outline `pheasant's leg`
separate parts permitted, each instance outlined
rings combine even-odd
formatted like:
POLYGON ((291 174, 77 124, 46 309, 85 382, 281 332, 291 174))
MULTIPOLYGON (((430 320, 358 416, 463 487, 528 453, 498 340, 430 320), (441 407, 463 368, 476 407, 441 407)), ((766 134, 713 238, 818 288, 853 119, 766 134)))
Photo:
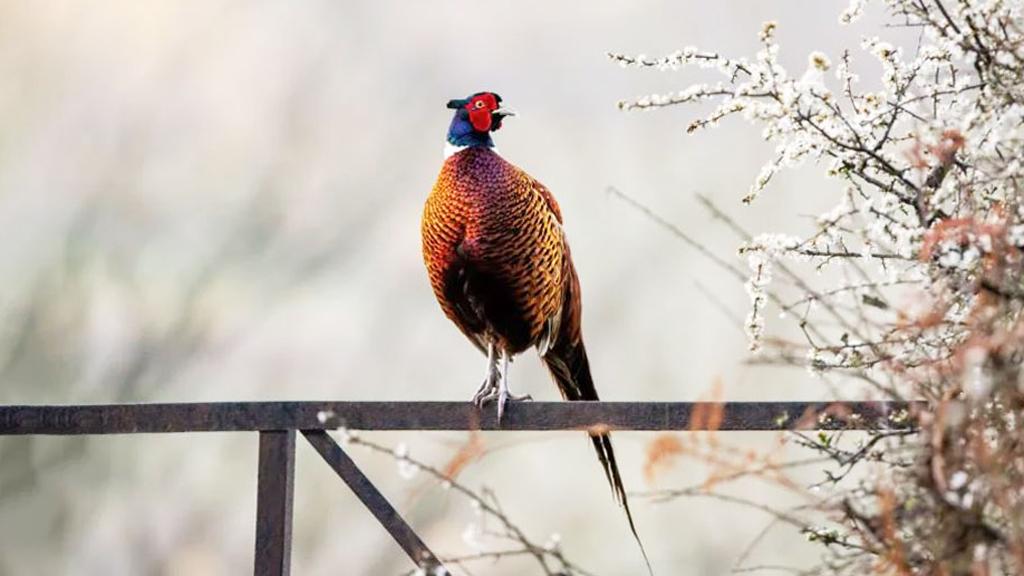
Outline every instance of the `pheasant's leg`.
POLYGON ((498 392, 498 382, 500 377, 498 367, 498 354, 496 348, 493 343, 488 343, 488 352, 487 369, 484 380, 472 399, 473 404, 479 408, 489 401, 497 398, 498 392))
POLYGON ((498 421, 500 422, 503 415, 506 402, 510 400, 514 401, 533 400, 529 394, 519 396, 512 394, 509 385, 509 372, 510 356, 507 351, 501 350, 501 372, 498 387, 497 399, 498 403, 498 421))

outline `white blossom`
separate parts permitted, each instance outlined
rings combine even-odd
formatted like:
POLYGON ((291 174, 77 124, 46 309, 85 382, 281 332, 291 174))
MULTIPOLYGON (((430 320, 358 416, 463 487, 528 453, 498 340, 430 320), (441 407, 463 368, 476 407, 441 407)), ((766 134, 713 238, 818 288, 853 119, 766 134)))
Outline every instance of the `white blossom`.
POLYGON ((322 410, 317 412, 317 419, 320 424, 325 425, 336 416, 333 410, 322 410))
POLYGON ((480 539, 482 534, 480 526, 477 523, 473 522, 468 524, 462 533, 462 541, 472 548, 478 550, 482 549, 483 545, 480 539))
POLYGON ((846 9, 842 11, 839 18, 839 22, 844 25, 852 24, 862 16, 865 0, 850 0, 849 4, 846 9))
POLYGON ((414 478, 420 470, 420 466, 408 458, 408 446, 404 443, 399 443, 394 450, 395 460, 397 465, 399 476, 407 480, 414 478))

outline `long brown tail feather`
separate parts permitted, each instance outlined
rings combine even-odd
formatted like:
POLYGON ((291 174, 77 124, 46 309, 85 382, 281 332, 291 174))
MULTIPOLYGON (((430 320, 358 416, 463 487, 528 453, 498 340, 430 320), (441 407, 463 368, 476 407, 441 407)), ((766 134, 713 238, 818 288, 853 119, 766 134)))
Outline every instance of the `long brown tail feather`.
MULTIPOLYGON (((591 375, 584 345, 581 340, 574 345, 557 345, 543 358, 558 386, 564 398, 571 401, 599 399, 591 375)), ((610 434, 606 433, 591 433, 590 437, 616 502, 622 507, 626 515, 631 532, 641 551, 649 574, 654 574, 644 546, 638 534, 630 509, 624 484, 615 457, 610 434)))

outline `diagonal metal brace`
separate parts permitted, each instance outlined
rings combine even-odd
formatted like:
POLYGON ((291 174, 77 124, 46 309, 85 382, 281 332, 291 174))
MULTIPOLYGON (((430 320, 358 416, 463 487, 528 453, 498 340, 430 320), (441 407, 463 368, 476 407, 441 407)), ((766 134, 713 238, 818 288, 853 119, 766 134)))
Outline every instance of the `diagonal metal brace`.
MULTIPOLYGON (((323 430, 303 430, 302 434, 370 511, 418 567, 433 571, 444 567, 441 562, 358 467, 336 441, 323 430)), ((448 573, 446 570, 428 573, 448 573)))

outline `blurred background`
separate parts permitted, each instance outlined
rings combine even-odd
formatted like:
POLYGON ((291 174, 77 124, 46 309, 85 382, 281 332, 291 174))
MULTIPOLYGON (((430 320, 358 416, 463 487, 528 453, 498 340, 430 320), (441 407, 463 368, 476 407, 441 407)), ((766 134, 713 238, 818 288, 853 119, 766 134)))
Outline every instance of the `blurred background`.
MULTIPOLYGON (((812 216, 836 199, 820 178, 822 166, 783 174, 752 208, 739 203, 771 150, 754 129, 734 120, 713 131, 687 135, 684 126, 707 109, 689 107, 626 115, 614 106, 619 99, 680 89, 711 72, 660 73, 615 67, 605 52, 660 55, 690 44, 740 57, 754 54, 762 21, 778 20, 783 63, 802 71, 811 50, 837 54, 880 30, 870 18, 849 29, 836 25, 841 3, 688 1, 568 4, 545 2, 261 2, 249 0, 0 2, 0 403, 37 403, 322 399, 353 400, 468 400, 480 381, 484 359, 442 315, 429 288, 420 257, 419 221, 422 204, 441 165, 449 99, 492 89, 519 113, 496 136, 502 154, 545 183, 560 201, 584 291, 585 333, 599 391, 608 400, 696 400, 721 381, 724 399, 822 399, 831 395, 803 371, 749 366, 746 340, 738 323, 704 295, 708 290, 740 319, 749 305, 742 285, 607 191, 610 185, 641 201, 729 259, 739 242, 701 207, 694 194, 707 194, 755 232, 809 229, 814 221, 793 216, 796 201, 812 216)), ((0 574, 209 575, 250 573, 254 538, 256 434, 0 439, 0 574)), ((639 574, 642 562, 586 440, 579 434, 484 435, 488 448, 505 448, 465 470, 462 482, 493 489, 512 518, 540 540, 557 532, 568 556, 598 574, 639 574)), ((409 561, 313 451, 300 442, 296 483, 294 575, 401 574, 409 561)), ((633 510, 658 574, 725 574, 770 518, 757 511, 701 499, 656 505, 636 500, 633 510)), ((439 554, 471 552, 462 535, 475 516, 467 503, 419 478, 403 480, 392 460, 357 450, 353 456, 439 554)), ((371 435, 386 444, 406 443, 416 458, 441 465, 467 440, 463 434, 371 435)), ((772 530, 755 551, 764 562, 813 560, 815 553, 793 529, 772 530)), ((627 487, 644 491, 644 450, 652 435, 622 433, 616 439, 627 487)), ((549 401, 559 396, 534 355, 527 353, 514 367, 515 389, 549 401)), ((708 475, 700 463, 686 462, 657 479, 657 486, 688 485, 708 475)), ((771 434, 734 434, 727 440, 744 449, 767 449, 779 441, 771 434)), ((486 574, 532 574, 533 564, 512 560, 479 570, 486 574)), ((782 502, 791 497, 753 483, 736 489, 782 502)))

